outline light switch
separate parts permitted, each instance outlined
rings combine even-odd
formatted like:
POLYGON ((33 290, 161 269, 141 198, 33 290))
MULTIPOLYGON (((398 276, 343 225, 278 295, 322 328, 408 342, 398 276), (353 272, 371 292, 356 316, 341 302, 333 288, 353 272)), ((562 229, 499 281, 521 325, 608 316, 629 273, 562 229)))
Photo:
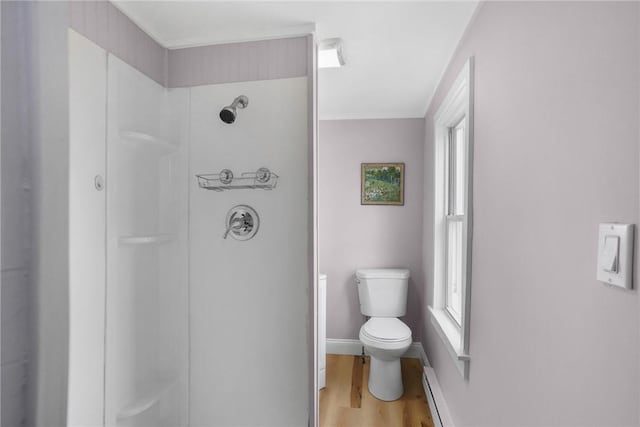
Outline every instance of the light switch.
POLYGON ((634 228, 632 224, 605 223, 599 225, 598 249, 597 280, 601 281, 609 285, 622 287, 628 289, 632 288, 633 243, 634 228))
POLYGON ((604 247, 603 253, 601 257, 602 263, 601 267, 606 271, 612 273, 618 273, 619 242, 619 237, 609 235, 605 236, 604 247))

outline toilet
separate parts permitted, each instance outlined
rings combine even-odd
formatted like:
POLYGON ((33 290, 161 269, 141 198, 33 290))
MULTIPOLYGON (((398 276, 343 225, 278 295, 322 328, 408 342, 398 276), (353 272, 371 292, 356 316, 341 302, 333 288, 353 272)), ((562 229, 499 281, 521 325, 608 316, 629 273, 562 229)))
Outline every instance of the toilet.
POLYGON ((411 273, 406 269, 361 269, 356 271, 356 278, 361 314, 371 317, 360 329, 359 338, 371 360, 369 376, 368 388, 372 395, 381 400, 390 401, 399 399, 403 393, 403 388, 400 358, 409 348, 412 341, 411 329, 397 317, 406 315, 408 280, 411 273))

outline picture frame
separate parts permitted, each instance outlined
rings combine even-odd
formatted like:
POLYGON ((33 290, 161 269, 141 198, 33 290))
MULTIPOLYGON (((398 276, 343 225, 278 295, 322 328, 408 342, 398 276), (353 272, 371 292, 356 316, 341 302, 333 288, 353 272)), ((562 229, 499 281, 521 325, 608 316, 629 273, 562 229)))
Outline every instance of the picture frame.
POLYGON ((405 163, 361 163, 361 205, 387 205, 404 206, 404 183, 405 163))

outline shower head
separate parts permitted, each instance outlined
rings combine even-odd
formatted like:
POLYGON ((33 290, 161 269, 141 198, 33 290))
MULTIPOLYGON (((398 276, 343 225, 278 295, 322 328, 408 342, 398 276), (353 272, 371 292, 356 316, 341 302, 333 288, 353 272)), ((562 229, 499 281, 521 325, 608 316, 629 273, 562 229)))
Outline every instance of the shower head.
POLYGON ((249 101, 247 97, 242 95, 235 98, 231 105, 225 107, 220 111, 219 115, 221 120, 227 124, 231 124, 235 122, 237 113, 237 108, 243 109, 247 107, 249 101))

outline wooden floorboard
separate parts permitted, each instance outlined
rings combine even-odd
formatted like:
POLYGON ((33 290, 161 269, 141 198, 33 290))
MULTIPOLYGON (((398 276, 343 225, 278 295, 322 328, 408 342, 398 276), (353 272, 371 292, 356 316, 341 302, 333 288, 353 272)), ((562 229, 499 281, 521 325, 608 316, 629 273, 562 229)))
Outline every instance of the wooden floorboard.
POLYGON ((404 387, 404 393, 401 399, 391 402, 386 402, 376 399, 368 390, 368 382, 370 362, 367 356, 363 365, 361 356, 339 355, 327 355, 326 378, 326 387, 320 391, 320 427, 434 427, 422 385, 422 369, 421 362, 417 359, 402 358, 401 362, 404 387))
POLYGON ((364 368, 363 357, 353 357, 353 365, 351 379, 351 408, 361 408, 362 396, 362 388, 363 386, 362 381, 364 368))

